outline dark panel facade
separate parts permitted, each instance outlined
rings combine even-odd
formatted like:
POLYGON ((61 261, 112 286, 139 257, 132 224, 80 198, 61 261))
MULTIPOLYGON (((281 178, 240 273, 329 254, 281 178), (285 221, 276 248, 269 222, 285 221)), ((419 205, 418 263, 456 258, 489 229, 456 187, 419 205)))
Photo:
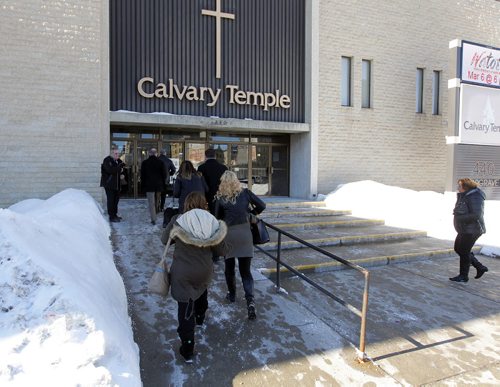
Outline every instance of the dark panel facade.
POLYGON ((304 0, 110 0, 110 55, 111 111, 126 110, 146 113, 163 112, 172 114, 292 122, 304 122, 304 65, 305 7, 304 0), (216 17, 202 14, 202 10, 216 11, 218 3, 226 18, 220 19, 220 78, 217 77, 217 63, 216 44, 217 38, 216 17), (234 20, 226 17, 231 14, 234 20))
POLYGON ((499 147, 492 146, 461 144, 456 144, 454 165, 453 172, 453 181, 456 185, 456 181, 461 178, 470 178, 479 183, 480 187, 486 194, 488 200, 496 200, 500 199, 500 156, 499 147))

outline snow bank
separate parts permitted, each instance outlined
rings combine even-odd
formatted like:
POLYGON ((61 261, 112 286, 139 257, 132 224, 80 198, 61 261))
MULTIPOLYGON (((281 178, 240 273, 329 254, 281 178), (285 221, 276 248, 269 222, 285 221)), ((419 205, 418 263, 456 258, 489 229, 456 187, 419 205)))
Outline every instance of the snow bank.
POLYGON ((138 346, 134 343, 123 282, 114 265, 111 245, 109 240, 110 228, 102 215, 96 202, 84 191, 68 189, 44 201, 33 199, 22 201, 6 209, 0 209, 0 356, 0 385, 101 386, 141 386, 138 346))

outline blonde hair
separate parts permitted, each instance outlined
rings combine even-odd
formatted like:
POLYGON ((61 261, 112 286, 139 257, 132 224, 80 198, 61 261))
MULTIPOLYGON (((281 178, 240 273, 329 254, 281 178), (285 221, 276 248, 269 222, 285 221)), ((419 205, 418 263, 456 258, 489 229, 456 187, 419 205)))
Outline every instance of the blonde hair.
POLYGON ((230 202, 234 204, 236 201, 236 199, 242 190, 242 186, 235 173, 231 171, 225 171, 220 179, 220 183, 219 188, 215 196, 216 199, 221 199, 230 202))
POLYGON ((477 183, 469 178, 462 178, 457 181, 458 184, 462 184, 461 185, 465 190, 469 190, 478 187, 478 183, 477 183))

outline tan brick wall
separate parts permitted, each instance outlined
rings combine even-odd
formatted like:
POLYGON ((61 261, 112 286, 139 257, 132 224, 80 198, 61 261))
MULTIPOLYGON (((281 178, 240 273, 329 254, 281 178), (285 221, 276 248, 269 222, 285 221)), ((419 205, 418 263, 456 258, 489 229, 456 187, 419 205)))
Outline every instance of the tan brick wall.
POLYGON ((466 1, 436 0, 402 1, 356 1, 342 2, 322 0, 320 4, 319 87, 319 109, 318 192, 327 193, 334 189, 338 184, 367 179, 414 189, 443 191, 445 186, 447 117, 449 41, 457 38, 500 47, 500 2, 488 0, 466 1), (341 56, 353 57, 353 107, 340 107, 341 56), (361 59, 372 60, 373 109, 361 109, 361 59), (417 67, 424 67, 424 114, 415 114, 415 80, 417 67), (432 70, 441 70, 440 115, 432 116, 432 70))
POLYGON ((109 147, 108 94, 108 1, 93 0, 45 1, 40 0, 24 1, 5 0, 0 4, 0 207, 4 207, 26 198, 46 198, 66 188, 84 189, 98 199, 102 196, 99 186, 100 164, 109 147))

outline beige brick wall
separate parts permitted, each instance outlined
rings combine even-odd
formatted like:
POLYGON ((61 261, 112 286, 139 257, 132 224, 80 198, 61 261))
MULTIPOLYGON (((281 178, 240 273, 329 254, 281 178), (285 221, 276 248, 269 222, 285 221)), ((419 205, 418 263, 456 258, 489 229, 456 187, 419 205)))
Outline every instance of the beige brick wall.
POLYGON ((464 1, 439 0, 397 1, 356 1, 343 2, 322 0, 320 4, 319 85, 319 108, 318 193, 327 193, 334 189, 338 184, 367 179, 418 190, 444 191, 446 174, 446 149, 447 117, 449 41, 457 38, 500 47, 500 2, 488 0, 464 1), (340 107, 341 56, 353 57, 353 107, 340 107), (372 60, 373 109, 361 109, 361 59, 372 60), (424 67, 424 114, 415 114, 415 80, 417 67, 424 67), (440 115, 432 115, 432 70, 441 70, 440 115))
POLYGON ((99 186, 100 164, 109 147, 108 64, 108 1, 90 0, 44 1, 40 0, 22 1, 5 0, 0 3, 0 206, 5 207, 26 198, 46 198, 66 188, 84 189, 98 199, 102 198, 99 186))

